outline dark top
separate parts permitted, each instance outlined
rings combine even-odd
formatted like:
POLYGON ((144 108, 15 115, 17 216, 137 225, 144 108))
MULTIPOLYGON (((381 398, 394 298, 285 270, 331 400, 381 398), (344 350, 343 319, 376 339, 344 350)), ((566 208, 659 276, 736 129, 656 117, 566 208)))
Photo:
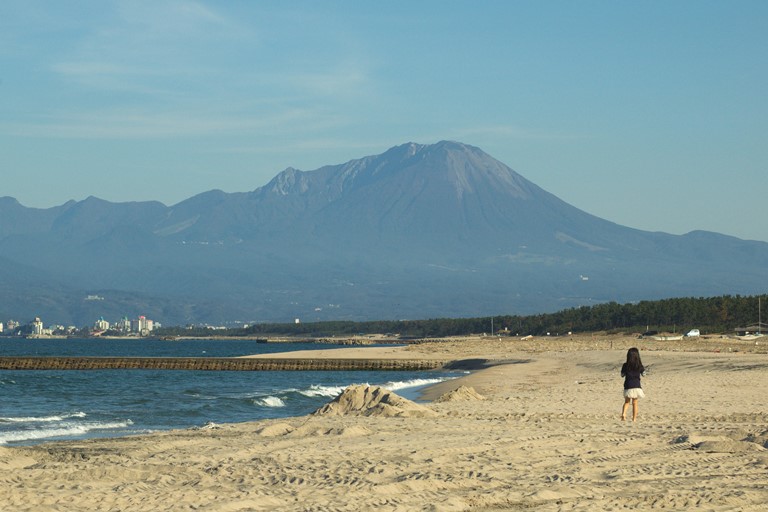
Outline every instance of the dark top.
POLYGON ((641 376, 644 372, 644 368, 642 366, 639 370, 631 371, 627 371, 627 365, 628 364, 624 363, 621 369, 621 376, 625 378, 624 383, 624 389, 641 388, 641 376))

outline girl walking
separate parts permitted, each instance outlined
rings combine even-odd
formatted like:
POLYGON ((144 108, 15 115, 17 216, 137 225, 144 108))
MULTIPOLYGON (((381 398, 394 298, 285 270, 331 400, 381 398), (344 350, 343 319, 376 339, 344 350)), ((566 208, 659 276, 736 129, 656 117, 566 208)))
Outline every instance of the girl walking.
POLYGON ((645 369, 641 361, 639 350, 633 347, 628 350, 627 355, 627 359, 621 369, 621 376, 624 377, 624 403, 622 409, 621 420, 625 422, 627 413, 630 403, 632 404, 632 421, 635 422, 638 414, 638 400, 645 396, 641 386, 641 378, 644 374, 645 369))

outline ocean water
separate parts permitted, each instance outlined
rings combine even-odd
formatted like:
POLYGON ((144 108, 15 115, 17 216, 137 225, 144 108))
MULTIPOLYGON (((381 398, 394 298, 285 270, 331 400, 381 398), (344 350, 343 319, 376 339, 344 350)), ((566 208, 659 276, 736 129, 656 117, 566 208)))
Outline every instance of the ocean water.
MULTIPOLYGON (((333 399, 347 386, 353 384, 380 385, 414 401, 424 386, 457 377, 458 373, 435 371, 244 371, 128 370, 0 370, 0 445, 29 445, 52 440, 126 436, 170 429, 200 427, 210 423, 226 423, 305 415, 333 399)), ((333 345, 299 344, 270 344, 239 340, 197 340, 174 342, 150 340, 34 340, 0 338, 0 356, 126 356, 149 357, 223 357, 302 350, 339 348, 333 345)))

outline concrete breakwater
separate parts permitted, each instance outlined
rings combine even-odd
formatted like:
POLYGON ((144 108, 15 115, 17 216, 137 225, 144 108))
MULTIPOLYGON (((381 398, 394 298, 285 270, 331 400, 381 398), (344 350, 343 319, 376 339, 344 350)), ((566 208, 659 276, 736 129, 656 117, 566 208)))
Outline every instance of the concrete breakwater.
POLYGON ((0 357, 0 370, 79 370, 124 369, 189 370, 216 371, 366 371, 382 370, 405 371, 438 369, 446 366, 449 361, 431 360, 384 359, 303 359, 277 358, 273 359, 251 358, 155 358, 133 357, 0 357))

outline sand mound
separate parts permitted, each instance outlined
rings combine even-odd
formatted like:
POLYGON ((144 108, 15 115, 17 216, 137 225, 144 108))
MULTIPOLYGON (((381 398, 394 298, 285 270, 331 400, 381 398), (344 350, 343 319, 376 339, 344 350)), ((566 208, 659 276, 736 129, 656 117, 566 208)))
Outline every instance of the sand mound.
POLYGON ((294 431, 294 427, 286 423, 274 423, 276 424, 269 425, 257 431, 257 435, 258 434, 265 437, 273 437, 285 435, 294 431))
POLYGON ((328 436, 351 437, 365 436, 373 433, 372 431, 363 426, 352 426, 350 427, 338 427, 322 429, 320 428, 314 430, 310 435, 319 436, 328 436))
POLYGON ((435 402, 471 401, 472 400, 485 400, 485 397, 476 392, 473 388, 462 385, 458 388, 451 391, 440 396, 435 402))
POLYGON ((743 441, 736 441, 728 439, 729 440, 721 440, 703 441, 695 445, 695 449, 705 452, 716 453, 737 453, 759 451, 765 450, 764 448, 754 443, 743 441))
POLYGON ((703 452, 718 453, 735 453, 759 451, 765 451, 762 438, 749 436, 745 439, 741 439, 720 435, 708 435, 695 432, 677 438, 676 442, 686 442, 691 444, 692 448, 703 452))
POLYGON ((343 437, 353 437, 369 435, 373 433, 372 431, 363 426, 350 426, 352 427, 347 427, 332 429, 327 432, 327 435, 337 435, 343 437))
POLYGON ((349 437, 356 437, 369 435, 373 433, 372 431, 363 426, 348 426, 328 427, 326 422, 322 424, 318 424, 313 422, 308 422, 289 433, 293 436, 302 437, 324 437, 328 436, 349 437))
POLYGON ((355 385, 347 388, 336 398, 313 413, 317 415, 343 416, 348 415, 394 417, 421 417, 437 415, 434 411, 417 404, 379 386, 355 385))
POLYGON ((0 447, 0 471, 11 471, 23 468, 35 464, 37 461, 33 458, 22 455, 18 452, 4 447, 0 447))

